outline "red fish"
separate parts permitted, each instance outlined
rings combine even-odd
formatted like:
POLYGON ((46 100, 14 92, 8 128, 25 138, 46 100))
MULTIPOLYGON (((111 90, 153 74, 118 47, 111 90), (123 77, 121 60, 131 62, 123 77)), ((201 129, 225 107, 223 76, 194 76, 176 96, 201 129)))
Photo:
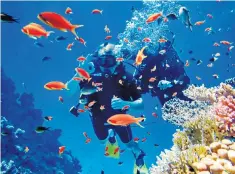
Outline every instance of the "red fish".
POLYGON ((195 25, 199 26, 205 23, 205 19, 204 21, 199 21, 194 24, 195 25))
POLYGON ((87 144, 91 142, 91 138, 87 138, 85 142, 85 144, 87 144))
POLYGON ((102 14, 103 10, 95 9, 92 11, 92 14, 102 14))
POLYGON ((59 155, 62 155, 63 151, 64 153, 65 147, 66 146, 60 146, 59 149, 59 155))
POLYGON ((45 23, 46 24, 52 27, 53 28, 59 29, 60 30, 64 32, 70 31, 77 37, 78 37, 75 31, 76 28, 79 28, 85 26, 83 25, 74 25, 69 22, 69 21, 59 14, 52 12, 43 12, 38 15, 38 19, 45 23))
POLYGON ((159 116, 154 112, 153 111, 152 116, 153 116, 157 118, 159 116))
POLYGON ((91 80, 90 74, 88 72, 81 68, 75 68, 76 73, 77 72, 79 76, 89 81, 91 80))
POLYGON ((129 109, 130 106, 129 105, 125 105, 122 109, 122 110, 126 110, 129 109))
POLYGON ((110 35, 108 36, 107 37, 106 35, 105 40, 108 40, 112 38, 112 36, 110 35))
POLYGON ((76 37, 75 40, 79 41, 79 42, 85 46, 86 46, 86 42, 83 38, 79 37, 76 37))
POLYGON ((81 56, 77 58, 77 61, 82 62, 83 62, 87 59, 83 56, 81 56))
POLYGON ((73 77, 73 80, 76 81, 82 81, 83 79, 79 77, 73 77))
POLYGON ((162 38, 163 39, 159 39, 158 41, 159 43, 163 43, 167 42, 167 40, 162 38))
POLYGON ((116 61, 119 62, 123 62, 124 60, 124 58, 116 58, 116 61))
POLYGON ((216 47, 221 46, 219 44, 215 42, 215 43, 212 45, 216 47))
POLYGON ((138 142, 139 140, 138 136, 137 138, 136 136, 133 140, 134 142, 138 142))
POLYGON ((118 147, 114 150, 114 154, 115 154, 119 151, 119 147, 118 147))
POLYGON ((91 102, 88 104, 88 106, 89 108, 93 106, 96 102, 95 100, 91 102))
POLYGON ((77 111, 81 113, 84 113, 86 111, 82 109, 78 109, 77 111))
POLYGON ((62 82, 56 81, 51 81, 53 82, 48 82, 48 83, 44 85, 44 88, 48 90, 60 90, 64 89, 69 90, 67 87, 67 85, 62 82))
POLYGON ((208 16, 211 20, 213 17, 211 14, 207 14, 207 18, 208 16))
POLYGON ((146 21, 147 25, 148 24, 155 21, 156 20, 162 16, 162 12, 153 14, 151 16, 150 15, 146 21))
POLYGON ((66 49, 67 51, 71 51, 74 44, 75 43, 71 43, 70 45, 69 43, 66 49))
POLYGON ((145 55, 144 55, 143 51, 144 53, 145 48, 148 48, 146 46, 144 47, 140 50, 139 50, 137 55, 136 58, 134 65, 138 66, 141 65, 144 59, 148 57, 145 55))
POLYGON ((140 141, 144 142, 148 139, 146 138, 144 138, 140 141))
POLYGON ((51 33, 55 33, 52 31, 47 31, 40 25, 35 23, 31 23, 27 25, 22 28, 21 31, 30 37, 34 39, 41 38, 42 36, 44 37, 48 37, 51 33))
POLYGON ((221 44, 227 45, 231 45, 232 43, 228 41, 220 41, 221 44))
POLYGON ((149 38, 145 38, 141 41, 144 42, 148 42, 146 43, 151 42, 151 39, 149 38))
POLYGON ((59 97, 59 101, 62 103, 64 103, 64 101, 62 97, 60 95, 59 97))
POLYGON ((72 9, 69 7, 67 7, 65 11, 65 14, 73 14, 72 9))

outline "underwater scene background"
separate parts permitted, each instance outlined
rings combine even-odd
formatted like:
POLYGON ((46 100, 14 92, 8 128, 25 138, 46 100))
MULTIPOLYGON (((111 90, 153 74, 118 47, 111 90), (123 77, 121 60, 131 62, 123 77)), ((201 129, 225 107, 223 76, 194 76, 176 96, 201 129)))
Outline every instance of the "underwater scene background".
POLYGON ((234 135, 235 101, 234 80, 235 66, 233 45, 235 41, 234 29, 235 2, 221 1, 194 2, 186 1, 145 1, 117 2, 107 1, 71 2, 57 1, 28 2, 2 1, 1 6, 1 117, 1 173, 74 174, 72 173, 93 174, 97 173, 118 174, 132 174, 135 161, 132 153, 117 135, 119 159, 109 158, 105 153, 105 147, 96 136, 89 114, 89 109, 85 110, 83 104, 79 104, 80 112, 78 118, 70 113, 70 108, 77 105, 81 91, 76 85, 68 90, 48 90, 44 85, 52 81, 59 81, 66 84, 72 81, 78 84, 78 81, 71 80, 76 73, 75 68, 79 67, 92 75, 89 62, 97 60, 93 55, 95 51, 104 48, 110 44, 115 44, 116 58, 124 58, 118 62, 124 65, 127 72, 133 76, 137 88, 143 99, 144 109, 140 111, 131 111, 130 114, 136 117, 144 116, 147 120, 139 123, 145 127, 142 128, 136 124, 131 124, 133 141, 145 152, 144 161, 150 173, 160 174, 171 173, 198 173, 202 171, 235 173, 235 149, 232 143, 234 135), (45 24, 36 17, 43 12, 56 12, 73 24, 85 25, 75 30, 78 37, 76 41, 74 33, 61 31, 50 23, 45 24), (33 39, 30 30, 22 30, 31 22, 39 24, 47 31, 54 31, 49 36, 33 39), (178 12, 181 7, 187 7, 189 16, 192 26, 192 31, 187 26, 187 18, 178 12), (140 54, 141 61, 139 65, 133 64, 138 62, 136 58, 142 47, 144 56, 140 54), (154 14, 160 14, 155 21, 146 22, 149 17, 154 14), (65 14, 67 7, 71 7, 72 13, 65 14), (11 22, 9 15, 18 20, 11 22), (103 11, 94 12, 95 8, 103 11), (73 43, 71 50, 67 47, 73 43), (47 130, 40 130, 47 127, 51 127, 47 130), (165 149, 171 150, 162 154, 165 149))

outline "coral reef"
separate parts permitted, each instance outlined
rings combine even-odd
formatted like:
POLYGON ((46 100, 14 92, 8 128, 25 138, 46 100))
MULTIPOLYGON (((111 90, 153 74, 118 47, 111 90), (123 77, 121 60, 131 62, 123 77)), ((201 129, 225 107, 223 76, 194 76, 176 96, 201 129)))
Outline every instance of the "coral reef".
POLYGON ((175 98, 165 103, 163 107, 163 118, 171 122, 172 123, 183 127, 183 130, 178 130, 173 136, 173 140, 174 144, 171 150, 165 150, 165 153, 161 152, 160 157, 157 157, 156 165, 152 165, 150 169, 150 173, 155 174, 213 174, 235 174, 235 143, 225 138, 231 138, 235 137, 235 127, 234 123, 235 115, 235 92, 232 86, 228 84, 222 83, 219 86, 211 88, 207 88, 203 85, 199 87, 192 85, 184 91, 185 95, 195 101, 185 101, 175 98), (194 105, 198 103, 198 107, 194 105))
POLYGON ((65 151, 62 156, 62 159, 58 154, 58 149, 61 145, 58 139, 61 134, 61 130, 51 130, 38 135, 35 131, 36 126, 42 126, 44 121, 42 115, 42 111, 34 108, 34 99, 32 94, 23 93, 22 95, 15 93, 15 87, 13 81, 7 77, 3 71, 1 71, 2 87, 1 95, 2 100, 1 105, 2 110, 1 125, 1 136, 2 140, 1 149, 1 158, 2 156, 1 169, 2 173, 42 173, 53 174, 58 172, 74 174, 81 172, 81 167, 78 160, 74 157, 72 155, 70 151, 65 151))

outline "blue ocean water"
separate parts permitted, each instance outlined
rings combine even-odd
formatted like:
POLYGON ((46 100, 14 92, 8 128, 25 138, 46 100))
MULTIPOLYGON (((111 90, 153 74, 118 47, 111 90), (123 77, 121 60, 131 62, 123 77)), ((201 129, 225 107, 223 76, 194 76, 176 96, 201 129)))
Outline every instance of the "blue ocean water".
MULTIPOLYGON (((43 86, 48 82, 54 80, 65 82, 69 81, 74 75, 74 70, 78 65, 76 58, 82 55, 86 55, 94 52, 99 45, 103 43, 106 36, 103 26, 107 25, 110 29, 113 37, 110 42, 116 44, 118 43, 118 34, 123 32, 126 27, 126 21, 132 19, 132 7, 138 10, 143 8, 143 2, 139 1, 127 2, 91 2, 2 2, 2 11, 15 17, 20 19, 20 23, 2 23, 1 27, 2 59, 1 67, 7 76, 11 78, 14 82, 18 93, 32 93, 35 99, 35 108, 41 109, 44 116, 51 115, 54 119, 50 122, 44 122, 44 126, 62 130, 62 134, 59 140, 62 145, 66 146, 66 150, 71 150, 73 156, 77 157, 82 167, 82 173, 87 174, 100 173, 102 169, 107 174, 117 174, 121 173, 126 174, 132 173, 134 162, 133 154, 125 148, 127 147, 118 139, 121 149, 126 149, 119 160, 108 158, 104 156, 104 147, 95 136, 88 113, 82 114, 77 118, 69 113, 69 109, 78 102, 79 94, 72 95, 68 95, 63 91, 47 91, 43 86), (74 36, 69 32, 65 33, 43 24, 37 19, 37 15, 44 11, 52 11, 63 15, 74 24, 81 24, 85 26, 76 30, 77 34, 86 40, 87 47, 81 44, 76 43, 71 52, 66 50, 68 43, 74 42, 74 36), (45 46, 42 48, 35 47, 34 40, 21 32, 21 29, 32 21, 43 25, 49 31, 51 30, 56 32, 46 39, 44 38, 37 40, 45 46), (57 36, 69 37, 65 41, 57 42, 56 41, 50 42, 57 36), (103 10, 103 15, 94 15, 90 12, 95 8, 103 10), (85 139, 82 132, 86 132, 92 140, 90 144, 85 144, 85 139), (67 16, 63 13, 67 7, 72 8, 74 14, 67 16), (51 57, 50 61, 42 63, 42 58, 46 56, 51 57), (58 96, 62 96, 64 100, 64 105, 58 101, 58 96), (117 164, 120 160, 124 163, 120 166, 117 164)), ((193 58, 203 60, 203 63, 197 67, 196 63, 191 62, 189 67, 185 67, 186 74, 188 75, 192 84, 204 84, 208 87, 215 86, 229 78, 234 77, 235 73, 234 66, 234 49, 227 55, 227 47, 222 45, 219 47, 213 47, 214 42, 218 42, 222 40, 226 40, 230 42, 235 42, 235 25, 234 21, 235 13, 235 3, 226 1, 216 2, 178 2, 180 5, 185 6, 190 10, 191 20, 193 24, 198 21, 207 20, 202 26, 193 26, 193 33, 188 29, 178 20, 169 22, 169 29, 175 33, 175 41, 173 46, 178 53, 180 60, 184 62, 193 58), (210 58, 218 51, 221 55, 212 68, 207 67, 210 58), (212 27, 216 33, 209 35, 203 30, 208 27, 212 27), (219 80, 212 77, 213 74, 219 74, 219 80), (207 14, 212 14, 214 19, 208 19, 207 14), (201 81, 196 80, 196 76, 201 77, 201 81), (192 50, 192 54, 187 53, 192 50)), ((172 135, 177 127, 163 120, 160 115, 160 109, 157 111, 153 109, 157 104, 157 99, 149 94, 144 94, 143 97, 145 105, 144 112, 148 122, 157 122, 155 123, 146 125, 144 130, 138 127, 133 127, 133 137, 147 138, 147 141, 143 143, 139 142, 140 146, 147 154, 145 160, 148 167, 155 163, 157 155, 164 149, 169 149, 172 145, 172 135), (160 116, 157 118, 153 117, 151 112, 156 112, 160 116), (154 144, 160 145, 156 148, 154 144), (147 132, 151 133, 150 137, 147 132)))

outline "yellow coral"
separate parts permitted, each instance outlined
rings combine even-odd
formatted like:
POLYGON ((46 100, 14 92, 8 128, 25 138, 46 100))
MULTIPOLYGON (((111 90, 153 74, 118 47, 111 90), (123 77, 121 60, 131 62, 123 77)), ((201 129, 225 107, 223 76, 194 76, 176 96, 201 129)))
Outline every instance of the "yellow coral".
POLYGON ((188 148, 190 144, 190 139, 189 141, 188 136, 186 132, 177 130, 177 131, 178 132, 174 133, 173 138, 173 142, 180 150, 184 150, 188 149, 188 148))

